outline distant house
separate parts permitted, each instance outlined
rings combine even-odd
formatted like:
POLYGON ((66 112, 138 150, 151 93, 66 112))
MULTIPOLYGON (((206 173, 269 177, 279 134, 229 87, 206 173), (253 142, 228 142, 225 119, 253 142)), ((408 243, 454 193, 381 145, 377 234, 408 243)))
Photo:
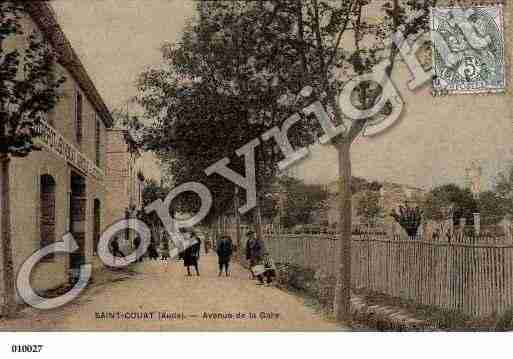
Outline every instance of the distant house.
POLYGON ((143 205, 142 196, 144 185, 144 175, 141 169, 141 163, 140 152, 134 145, 128 130, 118 127, 107 130, 106 170, 107 204, 105 211, 105 222, 110 225, 122 219, 134 217, 137 211, 141 210, 143 205))
MULTIPOLYGON (((426 193, 423 189, 395 183, 386 182, 381 184, 381 187, 379 191, 380 205, 383 209, 384 216, 383 225, 388 226, 392 225, 393 219, 389 214, 399 206, 407 203, 411 206, 419 205, 426 193)), ((327 222, 330 227, 335 228, 339 222, 340 213, 338 207, 338 202, 339 198, 338 191, 338 182, 334 181, 324 185, 329 194, 328 199, 324 208, 320 213, 320 223, 327 222)), ((353 226, 365 224, 357 213, 358 203, 362 199, 363 192, 358 192, 353 195, 352 210, 352 220, 353 226)))

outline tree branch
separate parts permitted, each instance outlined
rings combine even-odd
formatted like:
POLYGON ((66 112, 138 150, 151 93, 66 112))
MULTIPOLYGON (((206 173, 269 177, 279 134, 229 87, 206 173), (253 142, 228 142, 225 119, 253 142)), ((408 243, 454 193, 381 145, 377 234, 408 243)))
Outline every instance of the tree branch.
POLYGON ((298 30, 298 38, 300 50, 300 54, 302 63, 303 71, 305 74, 308 72, 306 56, 305 52, 304 33, 304 29, 302 9, 302 0, 297 0, 296 7, 296 11, 298 30))
POLYGON ((327 69, 333 62, 335 58, 343 35, 348 28, 348 25, 351 18, 352 9, 357 2, 357 0, 352 0, 348 10, 344 24, 337 37, 333 51, 333 52, 329 60, 327 61, 326 65, 327 69))
MULTIPOLYGON (((313 0, 314 12, 314 30, 316 38, 317 46, 317 50, 321 69, 320 69, 322 74, 325 74, 326 79, 327 77, 327 68, 325 67, 324 56, 324 50, 322 42, 322 38, 320 30, 319 9, 318 1, 317 0, 313 0)), ((327 82, 325 86, 328 86, 327 82)))

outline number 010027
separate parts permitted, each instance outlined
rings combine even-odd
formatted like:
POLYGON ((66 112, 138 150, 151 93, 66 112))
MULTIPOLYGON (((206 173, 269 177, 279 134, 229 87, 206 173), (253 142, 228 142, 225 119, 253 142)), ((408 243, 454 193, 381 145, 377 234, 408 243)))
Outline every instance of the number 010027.
POLYGON ((29 352, 37 353, 42 351, 43 347, 43 345, 28 345, 22 344, 24 345, 20 345, 16 344, 18 345, 12 345, 11 348, 11 352, 16 353, 31 353, 29 352))

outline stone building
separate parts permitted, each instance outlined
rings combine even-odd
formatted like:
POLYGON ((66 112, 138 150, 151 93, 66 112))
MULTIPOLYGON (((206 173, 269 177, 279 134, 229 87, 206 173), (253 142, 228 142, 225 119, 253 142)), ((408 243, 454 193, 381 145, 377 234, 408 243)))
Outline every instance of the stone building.
MULTIPOLYGON (((27 41, 26 37, 35 30, 55 49, 59 57, 58 71, 67 78, 61 89, 63 95, 54 110, 40 126, 41 138, 45 148, 41 151, 31 153, 27 158, 12 158, 10 170, 10 208, 2 208, 2 212, 10 217, 14 267, 16 274, 24 261, 36 251, 53 242, 60 241, 64 234, 71 232, 80 248, 72 254, 54 254, 44 259, 33 271, 32 282, 34 289, 42 291, 54 288, 74 279, 82 263, 91 263, 95 242, 106 225, 102 215, 105 210, 106 192, 104 176, 107 130, 113 123, 112 117, 81 62, 63 33, 50 6, 45 2, 27 2, 22 24, 26 35, 15 37, 11 45, 17 48, 27 41)), ((3 278, 0 282, 0 294, 3 290, 3 278)), ((0 259, 0 276, 2 271, 0 259)))
POLYGON ((112 224, 121 219, 134 217, 138 210, 142 209, 142 194, 144 183, 144 176, 140 164, 140 151, 134 146, 133 141, 129 133, 126 129, 116 127, 107 131, 106 172, 105 182, 108 189, 106 196, 105 221, 108 225, 112 224))

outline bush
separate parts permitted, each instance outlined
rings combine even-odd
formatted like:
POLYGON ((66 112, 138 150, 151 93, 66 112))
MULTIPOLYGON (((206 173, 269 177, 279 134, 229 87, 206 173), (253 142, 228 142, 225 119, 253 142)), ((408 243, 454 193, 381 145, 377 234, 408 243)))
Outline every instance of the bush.
POLYGON ((513 308, 509 309, 502 315, 498 318, 495 327, 495 329, 499 331, 509 331, 513 330, 513 308))

